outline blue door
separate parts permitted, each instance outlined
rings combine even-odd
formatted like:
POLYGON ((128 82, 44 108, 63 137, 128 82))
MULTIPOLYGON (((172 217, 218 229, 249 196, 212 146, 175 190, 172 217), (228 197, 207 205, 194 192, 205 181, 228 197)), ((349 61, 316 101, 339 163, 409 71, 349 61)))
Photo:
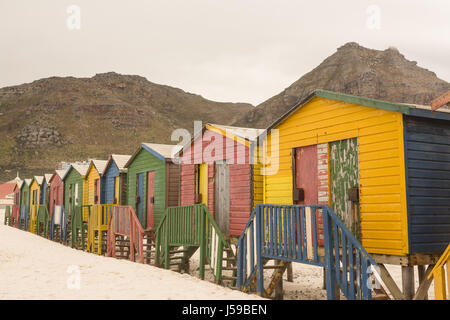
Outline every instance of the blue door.
POLYGON ((143 218, 143 204, 144 200, 143 195, 143 185, 144 173, 139 173, 138 175, 137 173, 136 184, 137 195, 136 198, 136 207, 137 215, 141 224, 141 225, 145 226, 143 218))

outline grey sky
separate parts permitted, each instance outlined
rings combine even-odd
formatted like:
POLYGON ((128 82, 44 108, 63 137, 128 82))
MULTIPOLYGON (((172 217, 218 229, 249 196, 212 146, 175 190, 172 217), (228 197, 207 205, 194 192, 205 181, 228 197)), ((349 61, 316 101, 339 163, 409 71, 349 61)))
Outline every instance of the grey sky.
POLYGON ((91 77, 97 73, 114 71, 125 74, 138 74, 153 82, 177 87, 217 101, 249 102, 255 105, 278 93, 319 64, 345 42, 354 41, 366 47, 382 50, 395 45, 408 59, 417 61, 419 66, 432 70, 442 79, 450 82, 450 0, 332 0, 328 1, 270 0, 154 0, 143 1, 81 0, 0 0, 0 87, 20 84, 51 76, 91 77), (71 30, 65 25, 69 15, 66 10, 72 4, 81 8, 81 30, 71 30), (371 4, 380 7, 380 29, 367 27, 374 15, 366 10, 371 4))

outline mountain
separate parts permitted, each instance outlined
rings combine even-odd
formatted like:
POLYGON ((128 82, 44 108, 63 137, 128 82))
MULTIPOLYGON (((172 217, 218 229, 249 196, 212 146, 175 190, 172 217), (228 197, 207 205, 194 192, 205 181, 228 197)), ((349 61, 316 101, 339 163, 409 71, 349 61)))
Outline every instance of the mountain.
POLYGON ((243 118, 236 121, 233 125, 261 128, 267 127, 296 104, 304 99, 315 89, 322 89, 394 102, 429 105, 433 99, 450 90, 450 84, 438 78, 435 73, 418 66, 416 62, 407 60, 397 49, 391 47, 383 51, 365 48, 356 43, 352 42, 344 45, 314 69, 303 76, 282 92, 262 103, 255 108, 250 110, 243 118))
POLYGON ((174 129, 183 128, 187 129, 192 133, 194 120, 213 123, 230 124, 248 112, 254 106, 244 103, 221 103, 208 100, 198 95, 185 92, 180 89, 153 83, 142 77, 133 75, 122 75, 112 72, 96 75, 91 78, 55 77, 38 80, 28 84, 0 88, 0 169, 0 181, 8 181, 15 177, 17 170, 23 179, 53 171, 59 161, 86 160, 90 158, 106 159, 109 153, 132 154, 141 142, 174 143, 169 140, 174 129))

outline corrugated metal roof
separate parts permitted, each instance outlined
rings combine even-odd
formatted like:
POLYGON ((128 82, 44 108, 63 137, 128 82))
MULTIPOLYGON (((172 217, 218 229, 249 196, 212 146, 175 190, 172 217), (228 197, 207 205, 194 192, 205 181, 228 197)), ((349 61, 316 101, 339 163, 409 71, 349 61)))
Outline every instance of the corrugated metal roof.
POLYGON ((263 130, 265 129, 260 129, 241 127, 228 126, 224 125, 212 124, 207 124, 220 129, 226 131, 226 132, 238 137, 252 141, 256 141, 258 136, 265 131, 263 130))
POLYGON ((180 145, 155 144, 153 143, 142 143, 142 145, 150 149, 151 149, 166 159, 169 159, 182 148, 181 147, 180 145))

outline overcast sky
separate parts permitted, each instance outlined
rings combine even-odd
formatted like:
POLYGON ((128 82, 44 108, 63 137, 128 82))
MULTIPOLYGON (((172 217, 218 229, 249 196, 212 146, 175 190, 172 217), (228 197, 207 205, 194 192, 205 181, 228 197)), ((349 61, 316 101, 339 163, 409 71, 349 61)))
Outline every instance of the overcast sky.
POLYGON ((97 73, 112 71, 120 73, 141 75, 153 82, 177 87, 215 101, 248 102, 256 105, 278 93, 319 64, 346 42, 354 41, 365 47, 382 50, 394 45, 409 60, 417 61, 419 66, 432 70, 442 79, 450 82, 450 0, 331 0, 327 1, 273 0, 124 0, 70 0, 0 0, 0 87, 20 84, 51 76, 91 77, 97 73), (78 21, 77 7, 81 11, 78 21))

